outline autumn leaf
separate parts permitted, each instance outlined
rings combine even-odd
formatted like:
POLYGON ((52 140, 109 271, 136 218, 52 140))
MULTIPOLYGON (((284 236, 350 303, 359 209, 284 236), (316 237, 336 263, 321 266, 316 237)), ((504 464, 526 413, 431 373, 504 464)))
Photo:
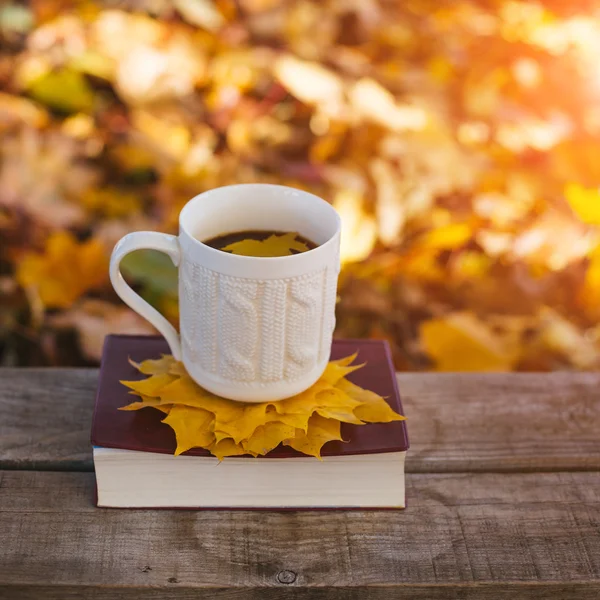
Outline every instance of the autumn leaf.
POLYGON ((431 231, 422 239, 421 244, 426 248, 432 250, 452 250, 463 246, 471 237, 473 232, 471 227, 466 223, 454 223, 452 224, 440 227, 431 231))
POLYGON ((117 188, 105 187, 107 188, 91 189, 82 194, 80 201, 88 212, 95 213, 111 218, 122 218, 132 214, 138 214, 143 206, 140 198, 137 194, 123 191, 117 188))
POLYGON ((146 407, 158 409, 168 415, 162 421, 174 430, 177 442, 176 455, 195 447, 205 448, 218 458, 246 454, 257 456, 265 455, 282 443, 302 452, 320 458, 321 447, 330 440, 340 440, 340 422, 362 425, 368 422, 388 422, 405 418, 395 413, 383 398, 348 381, 345 377, 363 366, 350 364, 357 358, 355 354, 329 363, 320 379, 309 389, 293 397, 276 402, 246 404, 218 397, 203 389, 190 378, 182 364, 169 355, 139 363, 129 360, 138 371, 151 377, 137 381, 122 381, 139 399, 120 410, 139 410, 146 407))
POLYGON ((571 183, 565 187, 565 196, 573 211, 579 218, 583 222, 587 224, 600 226, 600 190, 597 188, 589 189, 575 183, 571 183))
POLYGON ((364 364, 352 365, 351 364, 356 358, 357 354, 353 354, 346 359, 342 359, 338 361, 331 361, 321 378, 325 382, 332 386, 336 386, 337 383, 348 375, 364 366, 364 364))
POLYGON ((309 424, 307 432, 297 431, 295 436, 287 440, 285 444, 302 453, 320 458, 323 445, 330 441, 341 441, 342 439, 340 428, 340 422, 334 419, 326 418, 317 414, 310 417, 309 424))
POLYGON ((146 360, 141 363, 137 363, 129 358, 129 363, 133 366, 140 372, 147 375, 169 374, 167 373, 178 374, 176 373, 172 373, 172 369, 176 368, 180 363, 176 362, 171 355, 162 355, 161 359, 150 359, 146 360))
MULTIPOLYGON (((143 400, 134 402, 126 406, 121 408, 121 410, 132 411, 138 410, 142 408, 152 407, 153 408, 161 408, 161 399, 142 395, 140 394, 141 399, 143 400)), ((166 413, 167 415, 169 411, 167 409, 166 413)))
POLYGON ((264 455, 271 451, 281 443, 294 437, 296 433, 296 429, 291 425, 275 421, 260 426, 256 429, 248 440, 243 445, 246 450, 251 453, 257 455, 264 455))
POLYGON ((402 420, 402 417, 393 411, 389 404, 380 396, 369 390, 363 389, 347 380, 341 380, 338 386, 339 389, 357 402, 357 406, 354 409, 355 416, 365 422, 373 423, 377 422, 386 423, 388 422, 402 420))
POLYGON ((207 448, 214 456, 222 461, 225 457, 236 456, 247 454, 251 454, 249 450, 247 450, 241 445, 236 444, 231 438, 224 438, 208 446, 207 448))
POLYGON ((276 257, 292 255, 294 251, 302 253, 309 250, 308 246, 304 243, 296 239, 298 234, 291 232, 283 234, 274 234, 263 240, 255 240, 249 239, 236 242, 222 248, 223 251, 238 255, 260 257, 276 257))
POLYGON ((588 312, 595 317, 600 315, 600 246, 591 253, 590 260, 585 276, 584 282, 579 294, 580 301, 588 312))
MULTIPOLYGON (((319 403, 314 412, 323 417, 336 420, 342 422, 356 424, 364 424, 357 413, 360 406, 360 402, 353 399, 351 395, 334 388, 319 393, 317 397, 317 402, 319 403)), ((307 425, 311 422, 309 418, 307 425)))
POLYGON ((488 327, 474 316, 468 313, 457 313, 444 318, 430 320, 422 324, 420 330, 422 342, 427 352, 436 362, 436 368, 440 371, 507 371, 511 369, 516 359, 514 351, 488 327))
POLYGON ((35 127, 40 128, 47 125, 49 118, 48 114, 44 109, 28 99, 14 96, 4 93, 0 93, 0 114, 2 114, 2 121, 10 123, 24 123, 31 127, 35 127))
POLYGON ((366 203, 363 198, 358 192, 350 190, 341 190, 336 195, 333 202, 334 207, 340 216, 342 223, 342 229, 340 247, 340 254, 342 264, 363 260, 370 254, 377 241, 377 225, 374 217, 366 211, 366 203))
POLYGON ((594 342, 571 323, 557 312, 547 307, 542 307, 539 314, 541 325, 538 340, 542 342, 543 346, 552 351, 570 356, 573 363, 577 368, 584 370, 596 370, 600 366, 600 362, 594 342))
POLYGON ((162 296, 167 295, 172 295, 177 287, 178 277, 177 270, 170 259, 160 252, 153 250, 138 250, 127 255, 122 262, 121 269, 125 275, 144 285, 145 289, 162 296))
POLYGON ((300 60, 292 56, 286 55, 278 59, 275 65, 275 75, 284 86, 293 94, 304 102, 320 105, 324 109, 334 108, 342 102, 343 85, 340 77, 318 63, 300 60))
POLYGON ((123 381, 121 382, 142 397, 156 398, 160 398, 162 403, 170 403, 164 401, 163 396, 164 389, 170 384, 176 381, 176 377, 167 373, 162 373, 153 376, 152 378, 135 381, 123 381))
POLYGON ((102 244, 93 238, 85 242, 79 242, 70 232, 60 231, 49 236, 44 254, 28 253, 22 260, 17 269, 17 280, 22 287, 34 289, 45 306, 49 308, 70 306, 76 299, 89 290, 94 289, 104 284, 108 277, 108 260, 106 251, 102 244))
POLYGON ((211 429, 214 425, 214 414, 209 411, 188 406, 178 405, 174 405, 163 421, 171 427, 174 431, 176 436, 177 444, 175 455, 178 455, 194 447, 211 445, 214 441, 214 434, 211 429))
POLYGON ((84 76, 75 70, 62 69, 53 72, 49 72, 31 83, 28 90, 32 97, 51 108, 70 113, 91 110, 94 100, 94 96, 84 76))
MULTIPOLYGON (((0 363, 27 365, 96 363, 105 333, 142 333, 150 331, 113 293, 99 252, 81 267, 82 242, 51 258, 40 243, 68 229, 105 245, 105 255, 124 234, 137 230, 176 232, 181 207, 197 193, 231 184, 265 182, 306 190, 331 201, 342 219, 340 299, 336 312, 337 338, 386 337, 390 343, 397 369, 406 370, 470 368, 527 370, 584 368, 600 357, 600 260, 595 249, 600 243, 600 89, 594 40, 600 39, 600 21, 588 2, 518 3, 445 2, 439 10, 423 0, 406 3, 373 2, 349 12, 327 2, 264 0, 180 0, 170 3, 142 0, 107 7, 97 2, 40 1, 4 3, 0 16, 4 52, 0 77, 4 89, 0 97, 0 289, 5 314, 0 321, 0 363), (501 319, 519 324, 511 340, 495 326, 501 319), (455 313, 467 314, 475 326, 456 325, 455 313), (440 349, 445 338, 463 354, 440 349), (423 335, 430 321, 436 342, 423 335), (573 353, 579 339, 585 352, 573 353)), ((140 294, 172 322, 178 323, 177 271, 165 254, 139 251, 123 260, 122 271, 140 294)), ((309 416, 300 403, 279 421, 307 431, 309 416)), ((338 407, 319 408, 324 413, 353 418, 338 407)), ((275 420, 275 407, 268 408, 264 418, 275 420)))

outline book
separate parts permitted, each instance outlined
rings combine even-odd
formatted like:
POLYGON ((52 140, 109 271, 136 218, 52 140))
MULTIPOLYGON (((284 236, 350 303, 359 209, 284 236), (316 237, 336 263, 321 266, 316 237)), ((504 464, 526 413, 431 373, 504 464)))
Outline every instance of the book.
MULTIPOLYGON (((129 363, 128 358, 138 362, 170 353, 164 338, 149 336, 109 335, 105 340, 91 432, 97 487, 97 504, 101 507, 158 508, 296 509, 327 508, 401 508, 405 507, 404 460, 409 446, 405 421, 361 425, 342 424, 343 442, 329 442, 322 447, 322 461, 299 453, 288 447, 279 446, 264 457, 228 457, 220 462, 203 448, 192 449, 179 456, 173 456, 176 445, 173 429, 161 422, 165 415, 151 408, 134 411, 117 410, 133 401, 129 391, 120 381, 145 378, 129 363)), ((403 413, 390 351, 386 342, 378 340, 334 340, 330 357, 335 360, 358 352, 358 360, 366 365, 348 376, 349 380, 384 397, 396 412, 403 413)))

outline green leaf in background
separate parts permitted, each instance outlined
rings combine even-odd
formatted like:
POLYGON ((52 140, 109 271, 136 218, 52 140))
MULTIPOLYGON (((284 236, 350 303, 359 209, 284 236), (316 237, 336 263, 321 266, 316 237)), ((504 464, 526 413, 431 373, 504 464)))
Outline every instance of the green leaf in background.
POLYGON ((93 91, 82 74, 76 71, 68 69, 62 69, 48 72, 37 79, 29 86, 29 93, 32 97, 50 108, 63 112, 69 113, 90 111, 93 106, 94 98, 93 91))
POLYGON ((0 7, 0 30, 4 33, 16 33, 23 34, 28 32, 34 26, 34 17, 30 9, 22 5, 10 3, 0 7))
POLYGON ((121 262, 121 271, 126 277, 142 286, 142 295, 150 302, 154 304, 165 296, 176 296, 178 289, 178 278, 177 269, 167 255, 155 250, 139 250, 127 255, 121 262))
POLYGON ((74 70, 108 80, 114 75, 114 65, 110 58, 99 52, 95 52, 90 50, 86 50, 80 54, 75 55, 70 63, 70 65, 74 70))

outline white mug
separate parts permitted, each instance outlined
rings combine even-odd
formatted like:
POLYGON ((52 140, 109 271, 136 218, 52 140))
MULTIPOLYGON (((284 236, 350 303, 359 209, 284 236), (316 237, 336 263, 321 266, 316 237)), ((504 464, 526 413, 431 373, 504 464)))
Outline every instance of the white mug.
POLYGON ((126 235, 116 245, 111 256, 110 273, 112 285, 122 300, 151 323, 166 339, 175 358, 183 361, 189 375, 202 387, 219 396, 245 402, 275 401, 300 393, 316 382, 328 363, 334 327, 337 281, 340 268, 340 244, 341 220, 334 208, 324 200, 310 193, 282 186, 265 184, 243 184, 218 188, 198 195, 186 204, 179 215, 179 236, 153 232, 137 232, 126 235), (180 333, 159 313, 129 287, 119 271, 120 262, 126 254, 139 249, 153 249, 165 252, 179 269, 179 297, 180 333), (225 234, 246 230, 294 231, 317 244, 316 248, 295 255, 279 257, 252 257, 235 255, 212 248, 201 241, 225 234))

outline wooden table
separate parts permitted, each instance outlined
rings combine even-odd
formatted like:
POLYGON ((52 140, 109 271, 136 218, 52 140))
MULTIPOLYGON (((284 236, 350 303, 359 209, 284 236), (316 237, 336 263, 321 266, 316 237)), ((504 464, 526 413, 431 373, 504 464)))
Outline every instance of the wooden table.
POLYGON ((97 509, 92 502, 94 477, 88 437, 97 374, 95 370, 0 370, 0 599, 147 599, 280 600, 287 598, 363 600, 532 599, 600 599, 600 374, 495 375, 405 374, 399 375, 412 445, 407 462, 407 510, 395 512, 246 512, 138 511, 97 509))

